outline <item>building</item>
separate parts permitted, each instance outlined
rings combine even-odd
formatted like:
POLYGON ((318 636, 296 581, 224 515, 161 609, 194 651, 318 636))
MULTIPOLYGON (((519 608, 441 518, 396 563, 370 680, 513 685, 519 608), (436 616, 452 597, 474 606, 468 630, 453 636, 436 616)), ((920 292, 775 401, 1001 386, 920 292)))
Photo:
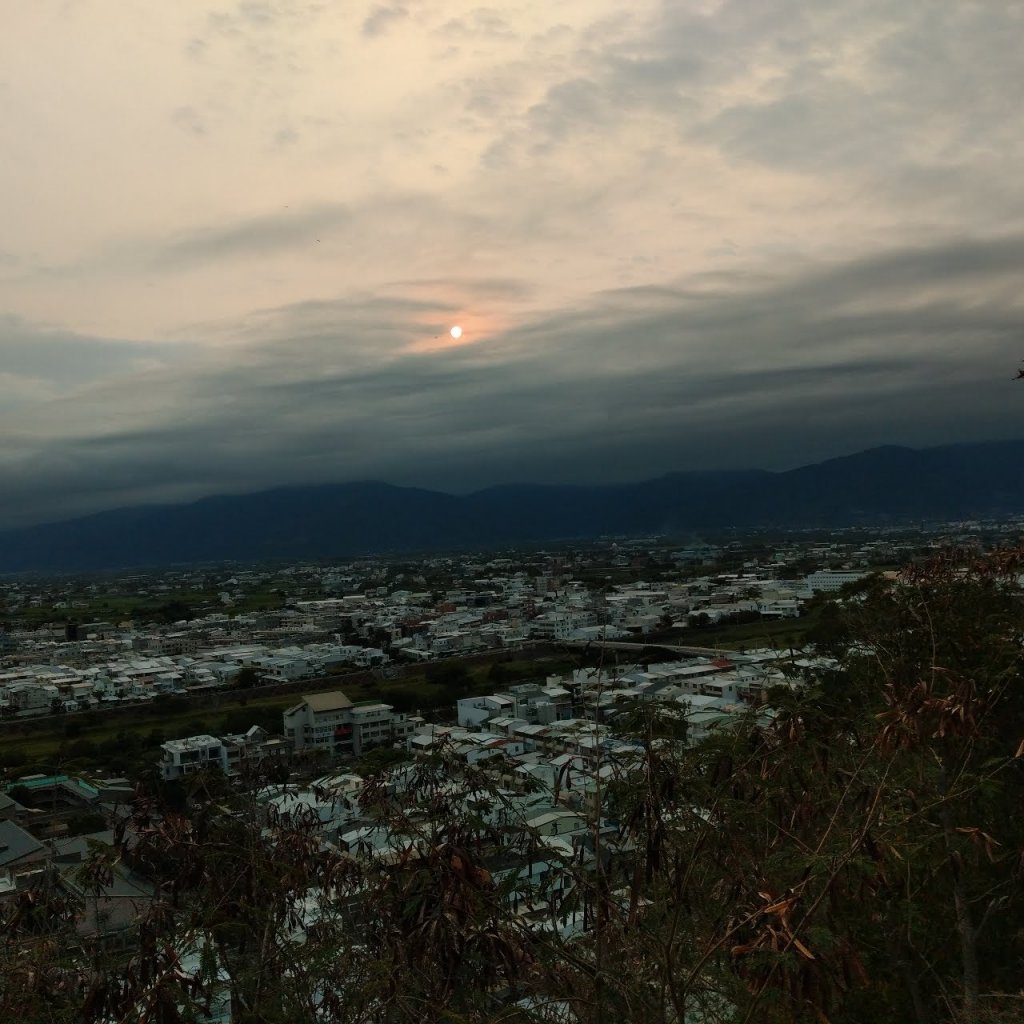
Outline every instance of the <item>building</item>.
POLYGON ((282 740, 269 738, 265 730, 257 726, 253 726, 243 734, 229 734, 219 738, 208 735, 199 735, 182 739, 169 741, 161 745, 162 755, 159 764, 162 778, 169 781, 206 769, 217 768, 227 777, 240 775, 247 765, 253 765, 269 757, 280 757, 288 750, 287 745, 282 740))
POLYGON ((835 593, 845 586, 863 579, 868 573, 856 570, 821 570, 807 576, 804 581, 806 588, 814 592, 835 593))
POLYGON ((25 808, 21 806, 18 802, 11 798, 7 793, 0 791, 0 822, 5 821, 16 821, 25 815, 25 808))
POLYGON ((343 692, 332 692, 303 696, 298 704, 283 713, 284 734, 295 752, 312 749, 319 749, 335 756, 357 756, 374 746, 389 745, 397 740, 403 740, 412 728, 405 715, 396 715, 390 705, 372 702, 353 704, 343 692))
POLYGON ((15 878, 40 870, 49 862, 49 851, 45 845, 14 822, 9 820, 0 822, 0 875, 15 878))
POLYGON ((163 752, 160 762, 161 777, 166 780, 178 779, 200 771, 216 768, 226 774, 228 766, 227 749, 220 739, 210 735, 202 734, 186 738, 165 742, 160 746, 163 752))

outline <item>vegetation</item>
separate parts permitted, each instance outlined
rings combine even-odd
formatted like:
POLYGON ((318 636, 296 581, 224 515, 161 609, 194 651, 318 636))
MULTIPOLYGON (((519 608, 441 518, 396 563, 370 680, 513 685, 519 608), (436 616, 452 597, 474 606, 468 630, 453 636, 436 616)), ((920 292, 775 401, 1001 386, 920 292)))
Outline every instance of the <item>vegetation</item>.
POLYGON ((801 647, 804 635, 814 626, 818 614, 816 610, 798 618, 769 620, 759 619, 742 622, 725 622, 718 624, 697 625, 680 633, 670 642, 676 644, 709 647, 719 647, 725 650, 747 647, 801 647))
POLYGON ((263 588, 245 592, 237 597, 230 606, 225 606, 217 590, 178 590, 157 595, 142 596, 130 591, 93 595, 81 594, 71 599, 6 610, 2 618, 17 628, 33 628, 47 624, 62 624, 67 621, 82 622, 118 622, 129 619, 137 622, 173 623, 213 612, 225 612, 232 614, 281 609, 284 605, 284 595, 280 590, 263 588))
MULTIPOLYGON (((372 776, 360 802, 399 839, 391 857, 352 857, 321 848, 312 820, 265 818, 248 794, 231 790, 217 777, 194 778, 185 809, 162 807, 155 792, 138 798, 132 822, 119 828, 119 849, 84 872, 98 885, 117 856, 156 880, 160 897, 142 925, 137 952, 103 968, 66 954, 71 907, 40 890, 1 905, 0 1017, 27 1021, 198 1020, 218 975, 231 994, 237 1020, 249 1024, 297 1022, 543 1021, 763 1024, 973 1024, 1020 1021, 1024 825, 1018 812, 1024 791, 1021 552, 1005 552, 983 559, 949 553, 911 569, 896 586, 876 580, 819 638, 819 653, 835 657, 833 670, 771 695, 778 713, 768 722, 753 712, 736 727, 689 746, 658 704, 639 705, 632 714, 637 759, 606 764, 600 788, 581 804, 588 831, 571 855, 511 823, 509 799, 488 776, 442 752, 414 763, 408 786, 389 785, 386 764, 372 776), (203 951, 198 975, 180 970, 185 947, 203 951)), ((461 688, 465 677, 449 672, 426 685, 461 688)), ((570 797, 574 779, 565 774, 558 787, 570 797)))

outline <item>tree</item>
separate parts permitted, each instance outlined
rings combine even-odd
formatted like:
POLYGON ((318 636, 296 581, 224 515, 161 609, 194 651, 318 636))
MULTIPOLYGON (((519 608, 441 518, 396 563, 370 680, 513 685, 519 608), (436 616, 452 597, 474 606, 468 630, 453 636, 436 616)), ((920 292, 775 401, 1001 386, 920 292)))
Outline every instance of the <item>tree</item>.
POLYGON ((487 674, 488 682, 496 688, 500 689, 514 682, 516 677, 515 674, 507 665, 500 661, 496 661, 490 667, 487 674))
POLYGON ((259 685, 262 680, 257 670, 252 665, 246 665, 241 668, 234 678, 233 684, 233 688, 238 689, 249 689, 259 685))
POLYGON ((872 667, 860 656, 853 670, 881 682, 883 710, 878 713, 877 749, 894 758, 891 803, 906 815, 907 877, 920 896, 898 919, 907 937, 906 957, 956 965, 961 993, 958 1019, 978 1020, 984 988, 1012 986, 1013 975, 1005 970, 1008 955, 1024 956, 1021 937, 1006 927, 1020 901, 1019 858, 1024 847, 1024 832, 1011 808, 1018 806, 1024 784, 1024 687, 1021 680, 1022 624, 1020 583, 1021 551, 1006 551, 982 559, 971 553, 947 552, 905 572, 899 584, 857 609, 861 633, 870 641, 872 667), (912 925, 941 907, 953 929, 913 929, 912 925), (941 935, 955 935, 955 944, 938 940, 941 935))
POLYGON ((121 962, 85 970, 56 938, 66 925, 60 906, 43 898, 0 921, 0 941, 15 968, 0 980, 0 1015, 93 1022, 147 1017, 176 1022, 203 1005, 204 985, 180 970, 176 951, 191 945, 205 950, 207 982, 222 973, 240 1021, 393 1024, 425 1020, 538 1021, 541 1007, 554 1005, 582 1024, 627 1020, 653 1024, 821 1024, 958 1024, 1017 1019, 1021 930, 1024 769, 1021 554, 1004 551, 986 559, 948 552, 842 606, 827 642, 837 662, 832 670, 770 692, 772 709, 735 710, 697 743, 681 705, 646 701, 617 709, 628 745, 589 745, 586 771, 570 757, 557 779, 555 801, 575 808, 582 826, 569 846, 522 824, 521 797, 447 746, 389 773, 384 752, 367 755, 360 807, 388 841, 342 852, 323 842, 317 814, 271 810, 256 799, 272 778, 257 773, 240 789, 212 773, 191 777, 184 798, 168 804, 159 786, 140 793, 115 855, 155 880, 160 897, 140 926, 140 951, 121 962))
POLYGON ((27 786, 15 784, 8 792, 8 796, 19 804, 24 807, 35 807, 35 800, 32 792, 27 786))

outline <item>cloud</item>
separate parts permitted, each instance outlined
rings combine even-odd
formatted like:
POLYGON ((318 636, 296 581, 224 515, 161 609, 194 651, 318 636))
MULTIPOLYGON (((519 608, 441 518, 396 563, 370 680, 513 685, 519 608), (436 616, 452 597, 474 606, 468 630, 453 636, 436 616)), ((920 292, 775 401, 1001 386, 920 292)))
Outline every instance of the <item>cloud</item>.
POLYGON ((409 17, 408 7, 396 3, 388 5, 378 5, 374 7, 364 21, 362 27, 363 36, 374 37, 382 35, 386 32, 396 23, 403 21, 409 17))
POLYGON ((1024 272, 1024 237, 899 251, 821 269, 816 274, 707 290, 660 288, 653 297, 638 289, 595 294, 583 313, 569 308, 516 326, 479 345, 426 354, 407 352, 402 342, 426 320, 443 321, 447 308, 421 299, 386 296, 299 305, 264 311, 250 323, 244 346, 188 364, 115 372, 63 401, 21 415, 0 450, 9 521, 53 514, 55 499, 64 512, 296 482, 372 477, 462 490, 511 479, 566 480, 633 479, 674 469, 756 465, 781 467, 882 443, 920 444, 1021 434, 1020 396, 1010 383, 1019 347, 1022 303, 1014 289, 999 286, 1024 272))
POLYGON ((7 375, 44 382, 55 394, 68 395, 94 383, 106 380, 124 373, 145 369, 157 369, 176 364, 188 358, 189 346, 143 341, 134 342, 103 339, 43 325, 33 324, 13 315, 0 315, 0 367, 7 375))
MULTIPOLYGON (((520 108, 489 146, 486 159, 491 166, 522 166, 540 158, 571 152, 598 133, 608 142, 646 120, 658 134, 658 143, 672 150, 711 145, 732 160, 751 161, 787 173, 868 178, 881 189, 900 188, 909 176, 931 186, 943 198, 952 190, 965 196, 987 178, 1003 179, 1006 155, 1024 148, 1013 107, 1018 71, 1019 4, 935 6, 921 1, 898 4, 881 0, 852 5, 842 0, 803 4, 782 0, 754 4, 744 0, 728 0, 710 5, 664 3, 637 7, 630 16, 595 24, 547 82, 542 97, 520 108), (944 178, 938 173, 943 167, 957 172, 944 178)), ((488 102, 485 84, 467 101, 470 111, 488 102)))
MULTIPOLYGON (((99 273, 137 274, 201 272, 205 275, 237 261, 271 261, 288 254, 312 263, 327 256, 358 264, 350 269, 357 273, 369 265, 387 266, 386 259, 399 245, 407 256, 421 257, 424 265, 440 270, 432 254, 443 247, 447 262, 460 266, 465 260, 458 247, 476 244, 473 235, 485 236, 487 219, 469 208, 457 209, 429 194, 394 191, 362 198, 358 203, 325 202, 303 203, 301 194, 291 203, 284 202, 276 211, 193 225, 162 234, 130 234, 117 239, 86 260, 38 270, 50 277, 71 278, 99 273)), ((467 277, 467 288, 476 289, 474 282, 491 281, 494 288, 510 288, 511 277, 467 277)), ((432 278, 439 285, 458 287, 459 277, 432 278)), ((282 200, 293 198, 289 189, 279 190, 282 200)), ((388 275, 381 274, 380 287, 386 286, 388 275)))
POLYGON ((7 73, 3 99, 24 156, 0 170, 4 192, 24 198, 7 212, 0 275, 0 419, 0 518, 15 519, 282 482, 367 476, 461 488, 516 478, 625 479, 689 466, 784 465, 884 442, 920 443, 1020 434, 1020 390, 1006 382, 1020 355, 1024 196, 1014 172, 1024 153, 1016 106, 1021 4, 935 4, 926 0, 644 0, 482 7, 471 1, 337 5, 318 0, 222 0, 166 7, 159 33, 136 32, 130 49, 84 15, 65 27, 36 12, 24 18, 34 60, 7 73), (452 323, 464 326, 466 346, 441 348, 452 323), (67 103, 49 103, 56 74, 67 103))
POLYGON ((206 122, 202 115, 193 106, 183 106, 175 109, 171 116, 172 122, 183 130, 196 136, 205 136, 208 130, 206 122))
POLYGON ((156 248, 149 264, 155 268, 171 270, 189 268, 223 259, 258 256, 302 246, 309 247, 320 243, 320 236, 331 230, 345 227, 352 217, 347 207, 339 205, 323 205, 293 211, 289 207, 277 213, 179 233, 156 248))
POLYGON ((533 285, 522 279, 494 277, 473 277, 467 276, 454 281, 450 278, 424 278, 400 280, 390 283, 390 287, 434 294, 453 291, 466 295, 469 301, 504 299, 521 299, 529 297, 534 291, 533 285))

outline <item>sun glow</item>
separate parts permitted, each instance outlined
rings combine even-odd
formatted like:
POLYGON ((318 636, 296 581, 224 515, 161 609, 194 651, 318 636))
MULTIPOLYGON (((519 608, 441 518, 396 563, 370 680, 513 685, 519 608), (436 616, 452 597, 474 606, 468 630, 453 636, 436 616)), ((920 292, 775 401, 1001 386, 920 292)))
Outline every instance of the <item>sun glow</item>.
POLYGON ((453 303, 448 315, 452 318, 446 322, 425 319, 412 327, 418 337, 411 338, 404 351, 424 353, 461 349, 471 346, 485 345, 503 330, 503 324, 493 315, 478 313, 453 303))

